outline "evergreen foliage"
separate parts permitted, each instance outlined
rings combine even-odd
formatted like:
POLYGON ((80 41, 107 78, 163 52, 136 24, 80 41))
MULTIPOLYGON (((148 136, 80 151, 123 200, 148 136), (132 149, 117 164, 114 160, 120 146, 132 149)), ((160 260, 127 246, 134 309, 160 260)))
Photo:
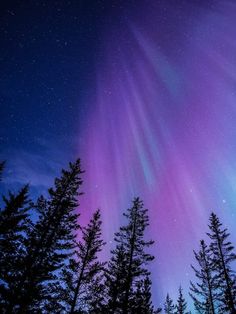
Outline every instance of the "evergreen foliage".
POLYGON ((124 289, 125 281, 127 278, 127 262, 128 264, 127 255, 123 243, 119 243, 116 247, 112 252, 111 260, 110 258, 108 265, 108 269, 105 274, 106 278, 107 296, 108 303, 107 306, 107 311, 110 313, 121 313, 122 306, 122 302, 124 298, 124 289))
POLYGON ((19 275, 16 279, 11 291, 15 301, 8 310, 18 313, 24 313, 33 312, 40 307, 42 301, 52 297, 48 293, 48 283, 52 283, 56 278, 55 272, 62 267, 65 260, 70 254, 74 246, 74 242, 76 235, 76 231, 79 227, 77 220, 79 216, 75 211, 78 206, 77 198, 79 194, 78 190, 82 182, 80 177, 81 173, 80 160, 75 161, 77 162, 69 164, 69 170, 62 170, 62 174, 60 178, 55 178, 55 187, 49 189, 49 195, 48 199, 42 196, 37 200, 36 209, 39 215, 39 219, 28 232, 27 239, 25 243, 26 251, 21 263, 19 263, 19 275))
POLYGON ((215 213, 211 213, 210 218, 210 222, 209 226, 210 232, 206 234, 208 235, 211 241, 210 245, 211 255, 211 263, 216 275, 216 283, 220 291, 218 295, 218 299, 220 303, 220 308, 223 313, 227 313, 236 314, 236 281, 235 274, 232 269, 231 265, 236 259, 236 255, 233 250, 234 250, 232 243, 228 240, 229 234, 226 228, 222 228, 222 224, 218 218, 215 213))
POLYGON ((101 251, 105 243, 101 238, 101 217, 100 212, 98 209, 94 214, 88 225, 82 231, 82 240, 77 243, 73 255, 69 260, 69 264, 63 267, 55 293, 58 291, 57 298, 61 304, 64 311, 71 314, 81 312, 96 313, 100 313, 104 301, 103 298, 103 292, 104 288, 102 280, 105 263, 99 262, 98 259, 98 255, 101 251))
POLYGON ((183 291, 180 285, 179 290, 179 295, 177 301, 176 308, 176 312, 174 313, 179 314, 186 314, 186 312, 187 304, 183 295, 183 291))
POLYGON ((167 294, 166 299, 164 305, 164 313, 167 314, 174 314, 175 312, 175 306, 172 299, 170 298, 169 294, 167 294))
POLYGON ((11 295, 11 291, 15 286, 15 280, 18 275, 19 264, 25 251, 24 243, 27 230, 28 230, 31 223, 29 216, 29 212, 32 206, 28 194, 28 185, 26 185, 16 194, 9 192, 8 198, 3 196, 4 207, 0 211, 0 286, 0 309, 2 313, 13 301, 11 295))
POLYGON ((200 249, 198 253, 194 251, 194 255, 199 267, 198 269, 192 265, 192 267, 195 273, 197 279, 197 283, 190 282, 191 285, 190 290, 191 291, 190 295, 193 299, 195 308, 198 313, 203 313, 214 314, 216 313, 217 289, 217 284, 213 270, 211 262, 211 252, 204 240, 200 240, 200 249))
POLYGON ((131 301, 137 290, 136 283, 150 274, 146 267, 147 264, 155 258, 146 252, 146 248, 150 247, 153 243, 153 241, 145 241, 144 237, 146 228, 149 224, 149 220, 147 210, 143 208, 143 202, 138 198, 133 199, 133 206, 127 210, 127 211, 124 215, 127 221, 127 225, 120 227, 120 230, 115 235, 116 248, 112 252, 112 258, 108 265, 107 279, 108 293, 108 311, 111 313, 120 313, 127 314, 132 312, 131 301))
MULTIPOLYGON (((126 222, 114 236, 115 247, 111 252, 111 257, 107 263, 99 261, 99 255, 104 245, 101 229, 102 225, 100 210, 95 212, 87 226, 81 227, 78 222, 79 214, 77 213, 78 199, 82 182, 80 160, 70 164, 68 170, 62 170, 61 178, 56 178, 54 186, 48 190, 48 196, 40 196, 35 204, 29 199, 29 188, 27 184, 17 193, 10 192, 7 197, 3 196, 3 205, 0 211, 0 312, 4 314, 21 314, 26 313, 51 314, 103 314, 107 313, 118 314, 155 314, 160 313, 162 309, 154 309, 151 290, 152 285, 148 265, 155 258, 146 251, 152 245, 154 241, 146 241, 145 233, 149 223, 148 210, 144 209, 143 202, 138 198, 134 199, 131 206, 124 214, 126 222)), ((199 251, 193 253, 198 266, 192 266, 196 278, 196 282, 190 282, 190 295, 194 302, 196 313, 213 314, 236 314, 235 308, 236 298, 236 281, 232 263, 236 261, 233 244, 229 241, 229 234, 216 215, 212 212, 209 226, 210 230, 207 234, 210 239, 209 246, 201 239, 199 251)), ((187 305, 180 286, 178 299, 175 306, 168 293, 164 305, 164 314, 187 314, 187 305)), ((0 180, 4 166, 4 162, 0 162, 0 180)))
POLYGON ((152 303, 151 296, 151 281, 148 275, 143 279, 140 279, 142 280, 136 282, 136 287, 135 292, 133 298, 133 300, 131 300, 132 305, 131 306, 131 313, 134 314, 140 314, 144 313, 149 314, 154 314, 154 307, 152 303))

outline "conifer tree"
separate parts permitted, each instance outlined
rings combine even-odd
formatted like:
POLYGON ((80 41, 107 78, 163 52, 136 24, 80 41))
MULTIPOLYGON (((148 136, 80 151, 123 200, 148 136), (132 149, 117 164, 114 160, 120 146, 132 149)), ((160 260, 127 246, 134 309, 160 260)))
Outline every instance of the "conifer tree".
POLYGON ((88 284, 88 288, 85 290, 87 291, 84 300, 87 310, 88 313, 93 314, 98 314, 96 313, 103 314, 107 314, 105 305, 106 303, 105 296, 106 288, 105 290, 104 279, 104 271, 102 268, 101 275, 97 274, 92 281, 88 284))
POLYGON ((166 299, 164 305, 164 310, 165 314, 175 314, 175 306, 172 299, 170 298, 169 294, 167 294, 166 299))
POLYGON ((179 314, 186 314, 186 312, 187 304, 183 295, 182 289, 180 285, 179 290, 179 295, 177 301, 176 308, 176 312, 174 313, 179 314))
POLYGON ((124 246, 122 243, 118 243, 115 249, 111 251, 112 256, 108 264, 108 268, 105 274, 106 279, 107 295, 108 303, 106 307, 109 313, 121 313, 122 306, 122 302, 124 298, 124 289, 125 281, 127 278, 127 267, 128 261, 124 246))
POLYGON ((144 279, 142 279, 136 283, 136 287, 135 292, 133 296, 133 303, 131 306, 131 313, 136 314, 144 314, 142 313, 149 314, 154 314, 154 309, 151 298, 152 297, 151 292, 151 281, 148 275, 144 279))
POLYGON ((123 226, 115 235, 116 248, 112 252, 112 257, 110 262, 108 265, 107 282, 108 290, 108 311, 111 313, 121 313, 126 314, 131 313, 131 302, 136 290, 135 283, 149 275, 149 271, 147 270, 146 265, 155 258, 144 250, 152 245, 154 241, 145 241, 144 237, 146 228, 149 224, 149 220, 147 210, 143 208, 143 203, 139 198, 135 198, 133 202, 133 206, 127 210, 127 212, 123 214, 127 220, 127 225, 123 226))
POLYGON ((217 284, 214 276, 210 258, 211 251, 210 250, 205 243, 203 239, 200 242, 200 249, 198 253, 194 251, 195 258, 199 265, 199 269, 193 266, 192 267, 194 271, 197 278, 197 283, 190 282, 191 287, 190 288, 191 292, 190 295, 193 299, 195 308, 198 313, 202 313, 215 314, 216 312, 217 288, 217 284))
POLYGON ((229 234, 226 228, 222 228, 222 224, 218 218, 215 213, 211 213, 210 218, 210 225, 209 223, 210 232, 206 234, 211 238, 210 248, 212 253, 211 259, 212 265, 216 273, 216 281, 221 293, 219 295, 219 300, 221 303, 220 307, 222 311, 226 313, 228 312, 232 314, 236 314, 236 286, 235 275, 232 270, 231 263, 236 260, 236 255, 233 250, 234 250, 232 243, 228 240, 229 234))
POLYGON ((76 235, 76 231, 79 227, 77 220, 79 215, 75 211, 78 205, 78 195, 81 194, 78 190, 82 183, 80 176, 82 172, 80 165, 80 159, 75 162, 69 164, 69 170, 62 170, 62 174, 60 178, 55 178, 55 187, 49 189, 49 196, 47 200, 44 196, 40 197, 36 205, 37 210, 39 214, 39 219, 28 233, 25 256, 19 266, 21 271, 13 286, 11 288, 15 302, 10 305, 9 312, 20 313, 25 313, 39 311, 42 300, 48 297, 48 283, 55 279, 55 271, 61 268, 65 260, 69 255, 74 246, 74 242, 76 235))
POLYGON ((66 313, 70 313, 70 314, 87 312, 92 313, 100 313, 103 302, 103 289, 102 276, 105 263, 99 262, 98 259, 98 255, 105 243, 101 238, 101 215, 98 209, 94 214, 88 225, 82 229, 82 240, 77 243, 74 253, 74 255, 69 261, 69 265, 63 268, 60 278, 60 286, 58 296, 58 298, 61 302, 66 313))
POLYGON ((10 290, 11 286, 15 284, 15 277, 18 272, 18 264, 24 252, 24 240, 25 234, 30 225, 29 212, 32 206, 28 196, 28 185, 25 185, 16 195, 9 191, 9 197, 2 196, 5 206, 0 211, 0 296, 1 302, 0 300, 1 313, 12 302, 10 290))

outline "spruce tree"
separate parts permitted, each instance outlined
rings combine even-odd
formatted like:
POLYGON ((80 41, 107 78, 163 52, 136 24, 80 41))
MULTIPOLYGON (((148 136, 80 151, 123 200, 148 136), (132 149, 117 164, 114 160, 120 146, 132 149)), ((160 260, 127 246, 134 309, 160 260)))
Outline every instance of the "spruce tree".
POLYGON ((103 282, 102 284, 103 276, 102 278, 105 263, 98 261, 98 255, 105 243, 104 242, 101 237, 101 224, 102 224, 100 211, 98 209, 94 214, 88 225, 82 229, 82 240, 77 243, 74 253, 74 255, 69 261, 69 265, 63 268, 60 278, 60 286, 58 296, 58 298, 61 302, 66 313, 70 313, 70 314, 87 312, 90 313, 99 313, 103 304, 103 282))
POLYGON ((144 237, 146 228, 149 224, 149 220, 147 210, 143 208, 143 203, 139 198, 135 198, 133 202, 133 206, 127 210, 127 212, 123 214, 127 220, 127 225, 120 227, 120 230, 115 235, 116 248, 112 252, 112 258, 108 265, 107 281, 108 291, 108 311, 111 313, 121 313, 125 314, 132 313, 131 301, 137 289, 135 286, 136 282, 146 277, 149 273, 146 266, 154 257, 146 252, 146 248, 152 245, 154 241, 145 241, 144 237))
POLYGON ((210 232, 206 234, 209 236, 211 240, 210 247, 212 255, 211 257, 212 267, 214 268, 216 275, 216 281, 220 291, 219 300, 221 304, 220 309, 225 313, 236 314, 236 286, 235 275, 231 267, 231 263, 236 260, 236 255, 234 252, 234 248, 232 244, 228 239, 229 235, 227 229, 222 227, 222 224, 218 218, 215 213, 211 213, 210 218, 210 225, 209 223, 210 232))
POLYGON ((136 282, 136 287, 135 292, 133 296, 133 300, 131 300, 132 305, 131 306, 131 313, 136 314, 144 314, 142 313, 149 314, 154 314, 154 307, 152 303, 151 296, 152 298, 151 291, 151 284, 152 284, 150 279, 149 276, 144 277, 146 278, 140 280, 136 282))
POLYGON ((164 305, 164 310, 165 314, 175 314, 175 306, 172 299, 170 298, 169 294, 167 294, 164 305))
POLYGON ((121 313, 122 306, 122 302, 124 298, 124 289, 125 281, 127 278, 127 267, 128 261, 126 252, 123 243, 118 243, 115 249, 111 251, 111 258, 108 264, 108 268, 105 273, 106 280, 107 294, 107 304, 106 308, 109 313, 121 313))
POLYGON ((49 196, 47 200, 44 196, 40 197, 36 205, 39 216, 38 220, 33 227, 28 233, 28 236, 25 244, 26 248, 25 256, 19 264, 20 273, 13 286, 11 287, 12 295, 15 301, 9 308, 9 312, 20 313, 29 313, 40 310, 42 301, 49 297, 48 292, 48 283, 52 283, 55 279, 56 273, 63 265, 65 259, 67 259, 73 248, 76 235, 76 231, 79 227, 77 220, 79 215, 75 212, 78 206, 78 195, 81 194, 78 190, 82 183, 80 176, 82 172, 80 165, 80 159, 75 162, 69 164, 69 170, 62 170, 62 174, 60 178, 55 178, 55 187, 48 190, 49 196))
POLYGON ((4 312, 9 305, 14 301, 11 298, 11 288, 15 283, 15 278, 18 274, 18 266, 24 253, 24 241, 26 232, 30 226, 29 213, 32 206, 28 194, 28 185, 26 185, 16 194, 9 192, 8 198, 3 196, 4 207, 0 211, 0 301, 1 312, 4 312))
POLYGON ((100 275, 96 275, 92 281, 88 284, 87 292, 84 299, 87 311, 87 313, 92 314, 98 314, 96 313, 103 314, 107 314, 105 304, 106 300, 105 299, 105 291, 106 291, 104 283, 104 271, 103 268, 100 275))
POLYGON ((186 314, 186 312, 187 304, 183 295, 183 291, 180 285, 179 290, 179 295, 177 301, 176 308, 176 312, 174 313, 179 314, 186 314))
POLYGON ((211 263, 211 252, 203 240, 200 241, 200 248, 199 252, 194 252, 195 258, 199 265, 198 269, 192 265, 192 267, 195 273, 197 279, 197 283, 190 282, 191 287, 190 288, 191 292, 190 295, 193 299, 195 308, 198 313, 216 314, 217 286, 211 263))

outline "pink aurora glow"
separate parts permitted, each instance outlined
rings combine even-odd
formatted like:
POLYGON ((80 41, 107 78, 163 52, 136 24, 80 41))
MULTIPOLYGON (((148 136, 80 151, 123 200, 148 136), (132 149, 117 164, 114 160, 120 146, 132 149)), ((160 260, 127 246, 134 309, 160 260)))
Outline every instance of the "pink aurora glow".
MULTIPOLYGON (((213 8, 196 7, 194 14, 181 25, 181 16, 187 16, 188 9, 177 11, 169 4, 169 19, 172 19, 172 29, 168 24, 168 20, 162 21, 159 29, 160 15, 158 6, 154 0, 153 5, 148 8, 141 8, 130 18, 125 31, 118 27, 106 34, 102 48, 102 61, 98 64, 96 84, 91 101, 91 109, 84 124, 84 143, 79 145, 79 150, 86 172, 82 206, 89 213, 98 207, 102 209, 104 225, 104 235, 107 242, 107 253, 112 245, 110 240, 122 221, 122 213, 130 204, 133 196, 140 196, 150 211, 150 227, 149 234, 156 242, 153 250, 157 258, 152 267, 154 290, 157 302, 163 299, 168 291, 174 298, 180 283, 184 287, 186 296, 192 272, 189 264, 193 262, 192 250, 197 248, 199 240, 206 235, 209 212, 214 210, 232 233, 235 224, 236 188, 236 57, 236 4, 226 1, 213 8)), ((232 234, 231 240, 236 241, 236 235, 232 234)))

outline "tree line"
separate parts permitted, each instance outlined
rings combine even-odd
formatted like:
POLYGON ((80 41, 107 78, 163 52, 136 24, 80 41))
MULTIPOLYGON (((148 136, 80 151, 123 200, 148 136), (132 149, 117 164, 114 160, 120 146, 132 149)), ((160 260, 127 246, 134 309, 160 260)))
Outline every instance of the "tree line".
MULTIPOLYGON (((131 207, 124 212, 125 222, 114 235, 114 245, 110 259, 106 262, 101 261, 99 256, 105 244, 102 235, 102 220, 100 210, 96 210, 86 226, 80 226, 80 214, 78 210, 83 180, 80 159, 70 163, 68 169, 62 171, 60 177, 55 179, 53 187, 49 188, 47 196, 40 196, 36 201, 30 200, 29 185, 24 185, 18 193, 9 192, 7 196, 3 196, 3 205, 0 211, 0 313, 53 313, 86 314, 90 313, 135 314, 155 314, 163 312, 169 314, 187 314, 187 304, 180 286, 178 299, 175 305, 168 293, 162 309, 154 307, 152 299, 150 272, 148 266, 155 257, 148 252, 154 241, 146 239, 146 230, 149 225, 148 211, 139 197, 135 198, 132 202, 131 207)), ((235 314, 236 289, 235 276, 231 265, 236 259, 233 246, 229 240, 229 234, 216 215, 212 213, 210 217, 208 237, 209 245, 201 239, 199 251, 193 253, 198 266, 192 266, 197 281, 190 283, 190 295, 194 302, 196 313, 207 313, 211 314, 226 313, 235 314)), ((0 162, 0 181, 6 164, 0 162)))

